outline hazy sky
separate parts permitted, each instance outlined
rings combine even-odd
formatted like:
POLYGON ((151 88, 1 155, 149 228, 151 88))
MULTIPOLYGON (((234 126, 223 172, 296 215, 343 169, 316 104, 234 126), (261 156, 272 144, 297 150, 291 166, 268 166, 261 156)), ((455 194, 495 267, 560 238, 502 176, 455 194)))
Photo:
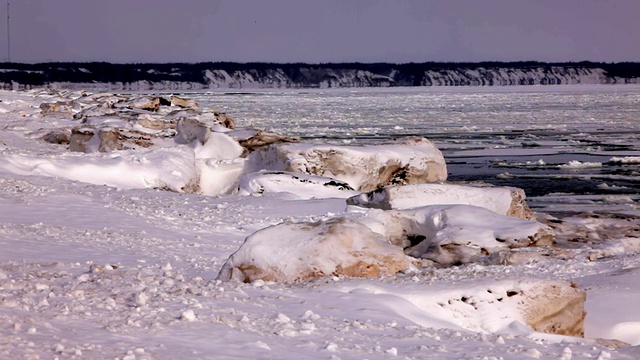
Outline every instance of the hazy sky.
MULTIPOLYGON (((597 61, 640 61, 640 0, 184 0, 10 0, 11 61, 20 62, 69 61, 152 62, 249 61, 290 62, 393 62, 517 60, 564 61, 590 60, 597 61)), ((0 26, 0 59, 7 60, 6 26, 0 26)), ((6 17, 6 1, 0 7, 0 25, 6 17)))

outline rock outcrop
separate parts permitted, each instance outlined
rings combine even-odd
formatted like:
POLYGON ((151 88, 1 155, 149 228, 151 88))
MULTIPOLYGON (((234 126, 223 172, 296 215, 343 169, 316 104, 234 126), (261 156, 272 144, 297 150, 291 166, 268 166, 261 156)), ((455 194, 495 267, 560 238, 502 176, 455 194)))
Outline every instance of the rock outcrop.
POLYGON ((446 165, 442 154, 431 141, 423 138, 418 138, 386 145, 370 146, 342 146, 299 144, 281 144, 271 145, 256 151, 249 156, 250 161, 257 167, 272 170, 296 172, 334 178, 347 183, 353 188, 360 191, 368 191, 390 184, 411 184, 442 181, 446 180, 447 174, 446 165))
POLYGON ((452 204, 471 205, 485 208, 499 214, 518 217, 527 220, 533 220, 535 216, 524 200, 525 196, 523 189, 508 187, 497 187, 486 184, 470 185, 431 183, 427 184, 416 184, 400 186, 388 186, 355 196, 346 200, 347 204, 371 208, 377 208, 387 210, 395 209, 399 210, 415 208, 430 205, 443 204, 452 204))
POLYGON ((258 280, 282 282, 297 282, 332 276, 361 277, 379 276, 385 274, 394 274, 410 266, 401 249, 388 243, 380 236, 361 224, 347 219, 339 218, 324 222, 312 223, 284 223, 261 230, 248 237, 243 244, 227 261, 222 268, 217 278, 221 280, 235 280, 245 282, 252 282, 258 280))

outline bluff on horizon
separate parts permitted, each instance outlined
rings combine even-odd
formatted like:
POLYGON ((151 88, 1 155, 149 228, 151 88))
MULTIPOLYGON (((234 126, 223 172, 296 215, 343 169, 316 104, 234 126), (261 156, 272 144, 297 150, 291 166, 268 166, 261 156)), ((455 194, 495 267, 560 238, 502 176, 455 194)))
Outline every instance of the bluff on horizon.
POLYGON ((36 64, 0 63, 0 85, 5 89, 25 89, 37 87, 84 89, 137 90, 192 90, 218 88, 304 88, 365 87, 422 86, 495 86, 528 85, 595 84, 640 84, 640 63, 634 62, 610 63, 584 62, 549 63, 529 61, 518 62, 441 63, 437 62, 396 64, 384 63, 332 63, 322 64, 236 63, 226 62, 142 64, 115 64, 102 62, 80 63, 40 63, 36 64))

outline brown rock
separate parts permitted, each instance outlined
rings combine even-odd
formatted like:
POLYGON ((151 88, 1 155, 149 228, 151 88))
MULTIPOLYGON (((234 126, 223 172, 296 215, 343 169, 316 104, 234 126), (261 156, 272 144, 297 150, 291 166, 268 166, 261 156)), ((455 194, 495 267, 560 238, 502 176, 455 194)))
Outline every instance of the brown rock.
POLYGON ((171 96, 170 101, 172 105, 181 107, 186 108, 196 108, 200 106, 199 103, 194 100, 190 99, 183 98, 176 96, 171 96))
POLYGON ((101 129, 98 133, 100 143, 98 152, 109 152, 123 149, 122 139, 120 137, 117 129, 111 128, 104 128, 106 129, 101 129))
POLYGON ((61 130, 55 130, 48 133, 43 136, 43 140, 49 143, 58 144, 69 144, 70 140, 70 133, 69 131, 61 130))
POLYGON ((236 125, 233 119, 224 113, 215 111, 214 114, 217 120, 225 127, 229 129, 235 129, 236 125))
POLYGON ((323 222, 311 223, 284 223, 261 230, 248 237, 245 242, 227 261, 218 275, 218 279, 251 282, 258 280, 284 282, 297 282, 332 276, 362 277, 379 276, 383 274, 393 274, 408 268, 409 264, 401 249, 386 242, 377 234, 364 225, 348 219, 339 218, 323 222))
POLYGON ((279 143, 296 142, 299 140, 292 138, 283 136, 273 133, 260 130, 254 135, 246 139, 239 141, 240 145, 247 149, 243 155, 245 156, 259 148, 265 146, 279 143))
POLYGON ((580 337, 584 337, 584 321, 586 314, 583 306, 586 299, 586 292, 580 289, 573 283, 558 281, 549 283, 541 283, 529 288, 518 291, 516 290, 507 294, 518 300, 518 307, 522 312, 526 324, 536 331, 548 333, 580 337))
POLYGON ((95 129, 91 128, 72 128, 69 145, 69 151, 80 152, 86 152, 86 145, 89 140, 94 136, 95 129))

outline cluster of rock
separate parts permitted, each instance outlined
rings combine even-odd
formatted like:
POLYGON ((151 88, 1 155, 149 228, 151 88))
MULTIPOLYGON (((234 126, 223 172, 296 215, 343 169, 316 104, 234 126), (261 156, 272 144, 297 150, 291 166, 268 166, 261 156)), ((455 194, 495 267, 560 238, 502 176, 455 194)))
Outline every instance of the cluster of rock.
MULTIPOLYGON (((340 197, 346 200, 347 211, 341 216, 313 223, 282 223, 260 230, 247 238, 241 247, 229 257, 218 276, 219 280, 295 282, 333 276, 364 277, 394 274, 416 267, 441 267, 487 260, 514 249, 553 244, 554 233, 551 228, 538 222, 524 201, 525 193, 520 189, 473 183, 461 184, 446 183, 447 170, 443 155, 432 142, 426 139, 410 139, 377 146, 335 146, 298 143, 293 139, 253 129, 236 129, 233 120, 221 112, 202 109, 197 102, 179 97, 129 97, 112 94, 83 95, 78 98, 41 104, 42 115, 64 117, 79 121, 77 126, 48 133, 43 138, 49 142, 68 145, 70 151, 107 152, 160 147, 183 147, 192 154, 193 168, 181 172, 193 174, 192 185, 168 190, 196 192, 209 195, 235 194, 259 196, 269 192, 286 192, 301 199, 316 197, 340 197)), ((564 290, 553 296, 546 292, 550 302, 571 306, 571 314, 578 314, 584 301, 584 292, 564 290)), ((554 307, 532 305, 530 314, 537 313, 527 321, 534 329, 550 330, 548 325, 536 325, 544 319, 556 319, 560 311, 554 307), (554 309, 554 316, 544 309, 554 309)), ((580 335, 583 327, 564 324, 561 333, 580 335)))
POLYGON ((196 101, 175 96, 167 98, 159 96, 130 97, 108 93, 88 94, 81 93, 79 97, 40 104, 41 115, 69 118, 76 120, 81 124, 70 129, 64 129, 48 133, 43 139, 49 142, 60 144, 69 144, 70 151, 87 152, 108 152, 118 150, 137 149, 151 147, 162 139, 174 137, 177 133, 176 128, 180 122, 196 122, 205 126, 221 126, 228 129, 236 128, 234 121, 223 112, 203 110, 196 101))

